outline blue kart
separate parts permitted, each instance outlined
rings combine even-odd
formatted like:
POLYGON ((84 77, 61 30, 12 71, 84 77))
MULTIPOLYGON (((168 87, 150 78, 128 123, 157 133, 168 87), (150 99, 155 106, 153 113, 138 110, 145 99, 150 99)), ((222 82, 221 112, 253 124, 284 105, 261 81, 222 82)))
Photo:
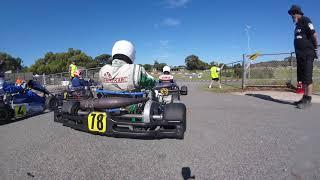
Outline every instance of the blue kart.
POLYGON ((48 90, 41 85, 35 81, 31 80, 23 85, 16 85, 12 83, 4 83, 2 88, 4 93, 1 97, 0 106, 0 121, 8 122, 15 119, 27 117, 43 113, 46 109, 50 110, 54 110, 60 104, 56 96, 50 94, 48 90), (38 95, 35 91, 43 93, 43 96, 38 95))

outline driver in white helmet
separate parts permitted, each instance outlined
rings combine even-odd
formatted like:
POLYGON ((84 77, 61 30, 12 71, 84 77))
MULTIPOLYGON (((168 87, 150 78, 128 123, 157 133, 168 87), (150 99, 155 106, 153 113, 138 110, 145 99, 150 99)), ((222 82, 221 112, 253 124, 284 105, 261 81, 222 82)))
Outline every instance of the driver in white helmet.
POLYGON ((134 45, 130 42, 126 40, 120 40, 115 43, 112 49, 112 65, 106 65, 101 68, 99 74, 99 79, 103 86, 103 89, 107 90, 116 91, 138 91, 142 89, 154 88, 156 82, 154 78, 148 74, 142 66, 135 64, 133 64, 135 60, 135 49, 134 45))
POLYGON ((169 82, 173 83, 174 81, 173 82, 174 77, 170 74, 171 68, 168 66, 164 66, 163 69, 163 74, 159 76, 159 83, 169 82))

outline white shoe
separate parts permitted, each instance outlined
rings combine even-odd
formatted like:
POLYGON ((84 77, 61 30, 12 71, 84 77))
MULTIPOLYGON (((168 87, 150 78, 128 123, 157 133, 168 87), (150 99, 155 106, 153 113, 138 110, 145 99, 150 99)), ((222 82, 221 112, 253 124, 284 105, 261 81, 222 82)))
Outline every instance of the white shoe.
POLYGON ((220 84, 219 88, 221 89, 222 88, 220 84))
POLYGON ((210 86, 207 88, 211 88, 211 84, 210 86))

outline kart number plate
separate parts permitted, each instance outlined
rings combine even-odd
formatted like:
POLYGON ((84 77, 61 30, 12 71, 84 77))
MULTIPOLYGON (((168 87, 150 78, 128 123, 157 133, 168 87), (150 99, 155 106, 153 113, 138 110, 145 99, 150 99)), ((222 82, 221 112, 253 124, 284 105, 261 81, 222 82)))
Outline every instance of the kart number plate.
POLYGON ((104 112, 91 112, 88 117, 88 127, 89 131, 94 132, 105 133, 107 128, 107 114, 104 112))
POLYGON ((169 90, 166 88, 161 88, 160 91, 161 94, 165 96, 167 96, 169 94, 169 90))
POLYGON ((16 117, 21 117, 25 116, 27 112, 26 107, 25 105, 20 105, 22 106, 15 106, 15 113, 16 117))

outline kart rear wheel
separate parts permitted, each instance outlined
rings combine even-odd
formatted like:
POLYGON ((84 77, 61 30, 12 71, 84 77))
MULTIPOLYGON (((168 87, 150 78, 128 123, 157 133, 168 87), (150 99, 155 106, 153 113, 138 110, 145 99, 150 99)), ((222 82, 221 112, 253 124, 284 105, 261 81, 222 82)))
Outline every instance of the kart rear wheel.
POLYGON ((187 86, 182 86, 180 89, 180 94, 183 95, 187 95, 188 94, 188 90, 187 86))
POLYGON ((58 109, 54 111, 54 122, 58 122, 61 123, 63 122, 63 117, 61 113, 61 111, 60 113, 58 109))
POLYGON ((66 101, 68 102, 64 102, 62 106, 62 113, 66 113, 72 115, 73 115, 77 114, 80 108, 80 102, 74 101, 66 101))
POLYGON ((177 134, 177 136, 181 138, 186 130, 186 125, 187 127, 186 120, 186 106, 182 103, 169 103, 171 104, 166 104, 165 107, 163 115, 163 119, 166 121, 171 122, 177 122, 176 127, 177 130, 182 130, 182 132, 177 134))
POLYGON ((2 105, 0 108, 0 121, 6 122, 10 120, 11 120, 11 119, 13 116, 12 109, 7 105, 2 105))
POLYGON ((55 110, 56 108, 57 110, 58 103, 58 99, 54 96, 49 96, 46 100, 46 109, 50 110, 51 111, 55 110))

